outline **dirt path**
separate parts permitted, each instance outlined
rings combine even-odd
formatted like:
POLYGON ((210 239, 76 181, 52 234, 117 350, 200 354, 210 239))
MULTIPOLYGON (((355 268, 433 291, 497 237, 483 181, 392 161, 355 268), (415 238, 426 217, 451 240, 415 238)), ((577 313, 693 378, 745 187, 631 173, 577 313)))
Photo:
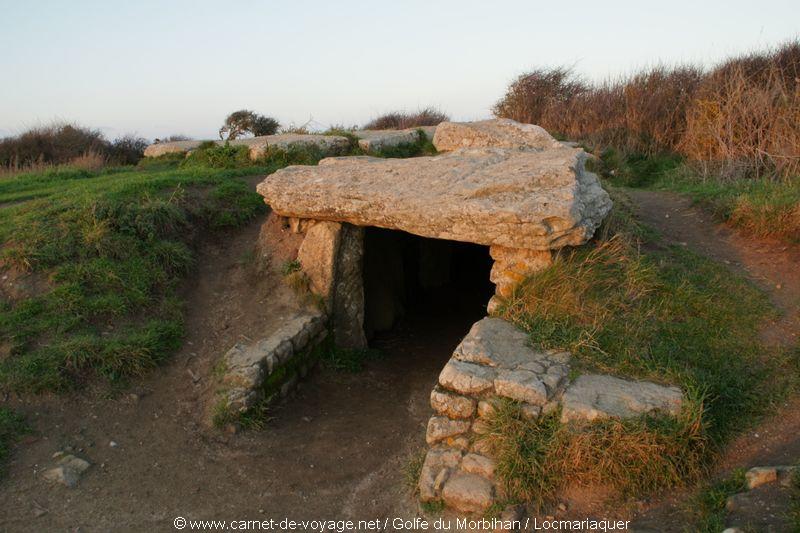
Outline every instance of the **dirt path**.
MULTIPOLYGON (((692 204, 688 198, 673 193, 635 190, 628 191, 636 206, 641 219, 659 232, 664 243, 681 245, 728 266, 732 270, 744 275, 762 289, 781 313, 781 317, 764 325, 761 334, 766 344, 790 349, 798 344, 800 332, 800 247, 743 236, 725 225, 716 222, 710 214, 692 204)), ((776 408, 776 412, 757 426, 734 440, 720 459, 716 474, 721 476, 738 467, 747 468, 760 465, 791 464, 800 460, 800 398, 793 398, 776 408)), ((638 522, 640 528, 661 531, 682 531, 680 514, 681 498, 673 498, 648 511, 638 522)))
POLYGON ((277 272, 285 249, 291 248, 291 236, 276 236, 272 245, 272 273, 265 273, 253 265, 261 219, 231 236, 221 236, 206 244, 199 255, 198 271, 188 290, 187 339, 183 349, 168 363, 110 399, 107 390, 85 391, 74 395, 10 401, 13 407, 25 413, 36 433, 15 448, 6 478, 0 482, 0 531, 173 531, 174 517, 222 520, 280 518, 368 518, 416 515, 416 503, 408 496, 403 472, 410 456, 422 450, 429 409, 428 398, 437 376, 461 336, 468 330, 470 319, 457 313, 421 315, 376 344, 385 357, 370 362, 365 372, 350 374, 317 367, 290 401, 275 409, 266 429, 229 435, 207 427, 203 423, 214 361, 237 340, 267 329, 294 307, 277 272), (54 464, 53 453, 66 449, 89 460, 93 465, 74 489, 51 485, 43 480, 40 473, 54 464))

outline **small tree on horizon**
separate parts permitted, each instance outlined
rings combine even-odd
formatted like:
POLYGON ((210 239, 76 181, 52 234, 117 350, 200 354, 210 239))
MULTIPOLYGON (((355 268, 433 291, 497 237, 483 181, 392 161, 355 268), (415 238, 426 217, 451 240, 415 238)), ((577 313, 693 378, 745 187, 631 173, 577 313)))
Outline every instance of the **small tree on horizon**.
POLYGON ((258 114, 250 110, 240 110, 232 113, 228 116, 219 131, 220 139, 233 140, 245 134, 250 134, 257 136, 271 135, 275 134, 280 126, 280 123, 274 118, 258 114))

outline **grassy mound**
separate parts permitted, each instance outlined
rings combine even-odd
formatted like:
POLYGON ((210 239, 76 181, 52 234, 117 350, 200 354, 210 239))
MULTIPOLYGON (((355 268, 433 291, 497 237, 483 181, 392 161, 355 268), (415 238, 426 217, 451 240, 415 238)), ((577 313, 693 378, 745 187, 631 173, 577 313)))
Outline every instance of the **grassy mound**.
POLYGON ((636 223, 618 192, 614 212, 597 243, 561 254, 550 268, 527 279, 506 306, 502 314, 528 332, 535 346, 570 350, 574 355, 573 372, 595 371, 679 385, 689 396, 680 417, 648 416, 626 421, 604 421, 590 424, 561 426, 557 413, 533 422, 523 419, 514 403, 508 405, 493 418, 489 438, 499 458, 498 472, 512 498, 545 502, 565 483, 597 483, 613 487, 623 494, 643 494, 696 479, 722 443, 742 429, 794 385, 791 376, 798 374, 796 357, 765 349, 758 341, 758 325, 772 312, 764 295, 725 269, 680 247, 641 250, 639 240, 653 236, 636 223))
POLYGON ((100 173, 66 169, 17 176, 0 182, 0 234, 2 265, 7 284, 0 312, 0 333, 6 353, 0 359, 0 390, 36 392, 63 389, 78 383, 81 376, 92 372, 115 380, 138 373, 156 364, 179 346, 182 333, 181 304, 175 293, 179 282, 192 266, 194 255, 192 244, 201 233, 240 225, 265 209, 262 199, 238 178, 246 174, 265 173, 275 169, 268 167, 218 170, 207 168, 169 169, 142 170, 122 169, 100 173))

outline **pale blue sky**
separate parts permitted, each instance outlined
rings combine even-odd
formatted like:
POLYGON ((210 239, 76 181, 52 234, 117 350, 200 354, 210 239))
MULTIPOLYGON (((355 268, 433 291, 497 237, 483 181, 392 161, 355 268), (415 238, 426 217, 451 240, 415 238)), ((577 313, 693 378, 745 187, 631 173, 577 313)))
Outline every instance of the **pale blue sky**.
POLYGON ((361 123, 388 110, 436 105, 456 119, 483 119, 513 77, 535 65, 573 64, 589 77, 600 78, 658 62, 709 61, 800 36, 800 9, 796 0, 661 1, 482 1, 216 0, 144 0, 132 1, 110 0, 0 0, 0 137, 59 118, 103 129, 109 137, 132 131, 149 138, 177 133, 210 138, 228 112, 244 107, 277 117, 283 124, 306 122, 311 116, 319 125, 361 123))

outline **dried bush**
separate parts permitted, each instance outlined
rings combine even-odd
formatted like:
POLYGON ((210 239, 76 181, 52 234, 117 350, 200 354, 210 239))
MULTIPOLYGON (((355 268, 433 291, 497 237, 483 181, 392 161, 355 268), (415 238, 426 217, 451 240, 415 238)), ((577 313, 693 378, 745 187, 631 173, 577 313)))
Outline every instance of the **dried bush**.
POLYGON ((505 95, 493 108, 495 115, 529 123, 536 123, 558 136, 586 142, 600 149, 615 148, 626 154, 650 155, 672 153, 683 155, 700 170, 727 178, 776 176, 786 178, 800 174, 800 43, 793 40, 777 48, 730 59, 708 71, 696 66, 659 66, 640 71, 630 76, 595 84, 587 84, 569 68, 538 69, 519 77, 511 83, 505 95))

